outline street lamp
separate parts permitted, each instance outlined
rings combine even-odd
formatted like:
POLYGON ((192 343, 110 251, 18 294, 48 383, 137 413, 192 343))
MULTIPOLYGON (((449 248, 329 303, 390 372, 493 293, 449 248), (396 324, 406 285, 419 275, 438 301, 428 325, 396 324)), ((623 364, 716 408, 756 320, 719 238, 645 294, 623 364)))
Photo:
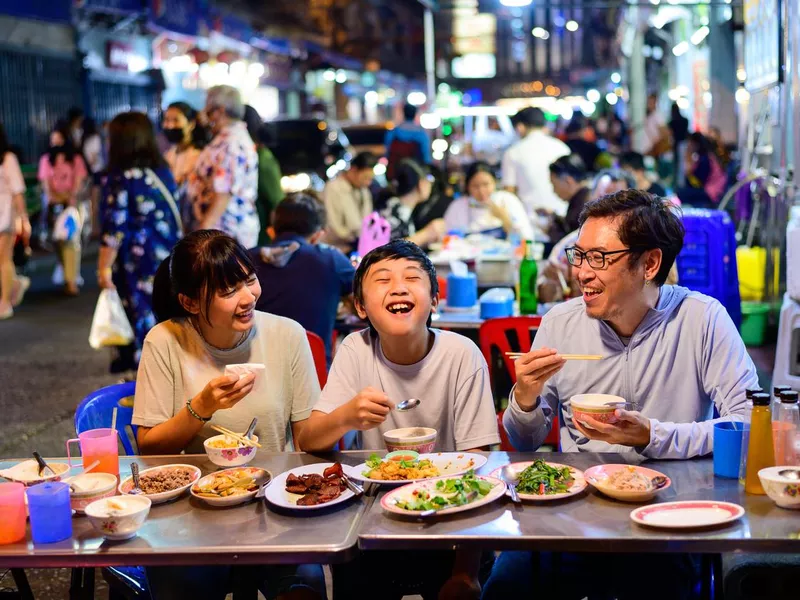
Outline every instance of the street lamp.
POLYGON ((572 20, 571 20, 566 23, 566 29, 571 32, 575 32, 579 29, 579 25, 576 21, 572 20))

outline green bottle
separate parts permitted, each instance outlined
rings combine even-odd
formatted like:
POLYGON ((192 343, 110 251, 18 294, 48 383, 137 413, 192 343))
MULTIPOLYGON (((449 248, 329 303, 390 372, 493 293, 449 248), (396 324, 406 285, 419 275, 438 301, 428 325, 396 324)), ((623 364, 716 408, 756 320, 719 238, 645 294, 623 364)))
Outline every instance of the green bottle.
POLYGON ((532 240, 526 240, 525 255, 520 264, 519 277, 519 306, 520 314, 527 315, 536 314, 538 306, 537 297, 537 287, 538 269, 537 262, 533 255, 533 244, 532 240))

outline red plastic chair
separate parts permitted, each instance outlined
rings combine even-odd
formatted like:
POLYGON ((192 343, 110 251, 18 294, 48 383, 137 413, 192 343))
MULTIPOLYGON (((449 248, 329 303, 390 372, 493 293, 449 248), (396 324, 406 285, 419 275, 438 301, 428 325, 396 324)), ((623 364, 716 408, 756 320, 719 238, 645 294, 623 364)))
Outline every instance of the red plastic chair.
MULTIPOLYGON (((541 323, 541 316, 520 316, 485 320, 479 330, 479 341, 481 350, 487 363, 490 367, 490 378, 493 378, 492 367, 492 349, 496 348, 499 352, 513 385, 516 383, 516 375, 513 360, 506 356, 506 352, 527 352, 531 347, 533 337, 530 332, 537 330, 541 323), (508 335, 511 331, 516 334, 516 341, 513 348, 508 335)), ((554 415, 551 430, 544 443, 558 448, 559 442, 559 422, 558 415, 554 415)), ((498 422, 501 438, 501 448, 504 442, 511 449, 510 443, 502 426, 502 411, 498 416, 498 422)))
POLYGON ((324 342, 321 337, 314 333, 309 331, 306 331, 319 382, 321 388, 325 386, 328 374, 327 367, 326 354, 324 342))

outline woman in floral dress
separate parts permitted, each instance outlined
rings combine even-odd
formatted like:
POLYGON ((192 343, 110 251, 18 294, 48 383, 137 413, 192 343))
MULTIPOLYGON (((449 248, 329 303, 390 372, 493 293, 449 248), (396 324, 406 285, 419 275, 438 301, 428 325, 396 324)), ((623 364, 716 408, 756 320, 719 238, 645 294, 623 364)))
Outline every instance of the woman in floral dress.
POLYGON ((134 112, 119 114, 111 123, 109 129, 109 155, 108 174, 101 199, 100 214, 102 234, 102 245, 98 261, 98 283, 102 289, 117 289, 135 334, 133 345, 119 348, 119 356, 111 363, 111 371, 117 373, 136 369, 145 336, 156 323, 152 307, 153 279, 159 265, 168 255, 181 236, 180 216, 174 198, 176 187, 171 173, 157 146, 152 125, 145 114, 134 112))

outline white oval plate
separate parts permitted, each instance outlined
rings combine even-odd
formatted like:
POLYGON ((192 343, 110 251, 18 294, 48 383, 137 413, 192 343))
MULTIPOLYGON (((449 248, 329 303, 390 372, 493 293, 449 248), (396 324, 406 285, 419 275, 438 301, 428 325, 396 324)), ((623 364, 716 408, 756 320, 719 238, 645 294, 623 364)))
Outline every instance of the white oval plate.
MULTIPOLYGON (((485 465, 488 459, 485 455, 465 452, 444 452, 436 453, 419 454, 419 459, 430 459, 439 470, 439 477, 451 477, 464 474, 471 469, 476 470, 485 465)), ((391 481, 372 479, 367 477, 362 473, 369 470, 365 462, 351 468, 352 477, 361 481, 390 486, 404 485, 416 481, 425 481, 434 478, 427 478, 391 481)))
MULTIPOLYGON (((587 485, 583 472, 568 465, 546 461, 545 462, 549 465, 555 468, 562 468, 566 466, 570 468, 574 481, 568 492, 548 495, 543 495, 527 493, 518 490, 518 495, 521 500, 538 501, 548 501, 565 499, 577 495, 586 489, 587 485)), ((524 469, 533 464, 533 460, 528 462, 523 462, 513 463, 510 465, 517 473, 521 473, 524 469)), ((499 477, 502 466, 491 473, 492 477, 499 477)), ((508 494, 510 497, 510 490, 508 494)))
POLYGON ((679 501, 675 502, 659 503, 635 509, 630 514, 630 518, 635 522, 641 525, 652 527, 668 529, 688 529, 721 525, 729 523, 739 519, 744 515, 745 509, 737 504, 718 501, 679 501))
MULTIPOLYGON (((412 499, 414 492, 424 489, 433 493, 435 490, 436 482, 442 480, 453 479, 453 475, 433 479, 429 479, 409 484, 391 491, 384 495, 381 501, 382 508, 388 512, 406 516, 419 517, 420 511, 415 511, 399 508, 396 504, 396 499, 408 500, 412 499)), ((477 478, 494 484, 493 489, 485 496, 467 504, 437 511, 435 516, 447 515, 470 510, 486 505, 501 498, 506 493, 506 484, 502 481, 493 477, 479 476, 477 478)))
MULTIPOLYGON (((153 505, 164 503, 172 500, 178 497, 191 487, 201 477, 202 473, 200 469, 194 465, 182 464, 171 464, 144 469, 140 471, 140 476, 166 469, 180 467, 192 471, 194 475, 191 482, 179 488, 172 490, 154 494, 142 494, 150 499, 153 505)), ((130 492, 126 491, 133 487, 132 477, 128 477, 120 482, 118 489, 120 494, 125 495, 130 492)))
MULTIPOLYGON (((333 465, 335 463, 317 463, 291 469, 275 477, 265 490, 265 499, 275 506, 296 510, 315 510, 332 506, 346 501, 355 496, 351 489, 346 489, 334 500, 321 504, 310 506, 299 506, 295 503, 303 496, 285 491, 286 481, 289 474, 294 474, 298 476, 308 474, 317 474, 322 475, 325 469, 333 465)), ((352 467, 342 464, 343 471, 352 478, 354 474, 352 467)))
POLYGON ((203 496, 198 493, 201 486, 211 483, 216 476, 238 471, 246 471, 255 478, 257 486, 260 486, 271 479, 271 473, 267 470, 255 467, 243 467, 231 468, 216 472, 201 478, 191 487, 190 492, 195 498, 212 506, 223 507, 233 506, 251 501, 255 497, 258 492, 258 488, 248 493, 225 497, 217 497, 203 496))

